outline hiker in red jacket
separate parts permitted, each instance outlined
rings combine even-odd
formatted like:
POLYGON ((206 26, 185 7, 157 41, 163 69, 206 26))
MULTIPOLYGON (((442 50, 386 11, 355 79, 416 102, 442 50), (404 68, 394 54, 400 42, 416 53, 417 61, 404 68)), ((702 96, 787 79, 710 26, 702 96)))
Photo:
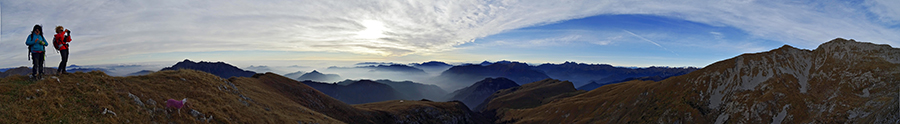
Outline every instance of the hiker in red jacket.
POLYGON ((62 26, 58 26, 55 28, 57 33, 54 37, 53 41, 54 47, 58 50, 61 55, 61 61, 58 68, 57 73, 58 74, 67 74, 66 69, 66 65, 68 57, 69 51, 69 47, 68 42, 72 41, 71 40, 70 36, 70 32, 68 29, 64 29, 62 26))

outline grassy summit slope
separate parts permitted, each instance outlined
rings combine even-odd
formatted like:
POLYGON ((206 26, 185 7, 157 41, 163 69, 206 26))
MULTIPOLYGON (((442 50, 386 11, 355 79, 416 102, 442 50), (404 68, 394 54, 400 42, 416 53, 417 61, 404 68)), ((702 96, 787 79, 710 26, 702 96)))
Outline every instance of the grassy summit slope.
POLYGON ((164 123, 174 122, 179 123, 215 122, 230 123, 257 122, 284 123, 311 122, 320 123, 339 123, 341 122, 296 104, 284 104, 290 99, 250 84, 243 84, 237 81, 233 86, 227 81, 211 74, 193 70, 179 70, 175 71, 162 71, 143 76, 117 77, 112 77, 98 71, 86 73, 74 73, 54 78, 50 76, 41 81, 28 81, 26 76, 13 76, 0 80, 0 101, 10 101, 0 105, 0 123, 54 123, 63 122, 96 123, 151 122, 164 123), (187 98, 189 105, 180 111, 165 111, 165 100, 187 98))

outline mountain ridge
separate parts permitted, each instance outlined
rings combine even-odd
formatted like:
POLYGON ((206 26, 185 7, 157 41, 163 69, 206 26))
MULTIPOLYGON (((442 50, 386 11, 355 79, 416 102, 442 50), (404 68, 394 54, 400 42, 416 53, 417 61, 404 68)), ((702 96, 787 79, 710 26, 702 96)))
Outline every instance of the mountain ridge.
POLYGON ((735 57, 717 62, 701 69, 684 75, 668 78, 658 82, 652 81, 632 81, 607 85, 583 94, 563 99, 534 108, 503 111, 499 121, 511 123, 545 123, 586 122, 631 123, 663 123, 668 122, 697 123, 894 123, 900 121, 900 91, 900 63, 896 62, 900 50, 886 45, 877 45, 838 38, 823 44, 815 50, 798 49, 788 45, 765 52, 743 54, 735 57), (588 105, 595 109, 581 110, 588 105), (557 113, 547 113, 543 111, 560 111, 557 113))
POLYGON ((172 66, 163 68, 159 71, 167 70, 190 69, 197 70, 213 74, 218 76, 222 78, 239 77, 248 77, 253 76, 257 72, 248 71, 244 70, 232 65, 222 62, 207 62, 203 61, 199 62, 194 62, 186 59, 183 61, 179 62, 172 66))

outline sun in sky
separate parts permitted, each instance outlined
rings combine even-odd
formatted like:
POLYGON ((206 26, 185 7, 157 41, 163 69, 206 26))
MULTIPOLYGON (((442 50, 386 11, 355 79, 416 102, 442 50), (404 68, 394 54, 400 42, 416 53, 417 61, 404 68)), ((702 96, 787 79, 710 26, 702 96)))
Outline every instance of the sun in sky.
POLYGON ((369 39, 373 40, 386 37, 387 36, 383 33, 388 30, 384 25, 382 22, 374 20, 363 20, 360 24, 365 27, 365 29, 357 33, 357 37, 365 39, 369 39))

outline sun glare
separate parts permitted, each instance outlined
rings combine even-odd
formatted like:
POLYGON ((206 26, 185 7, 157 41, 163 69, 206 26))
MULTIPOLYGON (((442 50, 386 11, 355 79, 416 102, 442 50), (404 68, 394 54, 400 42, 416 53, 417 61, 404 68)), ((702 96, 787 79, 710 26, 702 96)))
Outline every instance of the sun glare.
POLYGON ((361 38, 372 39, 374 39, 386 37, 384 34, 387 28, 385 28, 383 23, 381 21, 371 20, 365 20, 360 23, 365 27, 365 30, 363 30, 357 33, 357 36, 361 38))

